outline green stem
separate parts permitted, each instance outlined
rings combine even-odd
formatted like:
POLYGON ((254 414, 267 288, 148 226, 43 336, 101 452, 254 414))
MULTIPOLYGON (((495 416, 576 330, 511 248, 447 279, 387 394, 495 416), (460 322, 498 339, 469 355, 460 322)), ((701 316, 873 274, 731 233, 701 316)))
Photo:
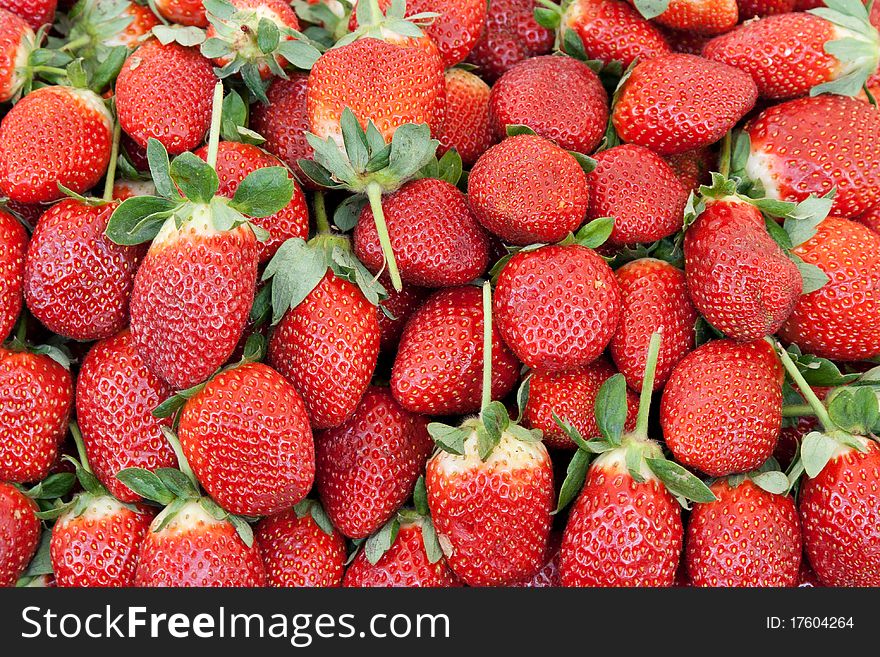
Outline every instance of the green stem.
POLYGON ((388 268, 388 272, 394 288, 398 292, 402 290, 402 283, 395 257, 393 252, 390 238, 382 206, 382 189, 379 183, 373 182, 368 184, 366 191, 376 226, 380 243, 388 268))
POLYGON ((719 157, 719 169, 722 176, 726 179, 729 178, 731 162, 731 146, 732 138, 731 133, 729 130, 723 137, 721 145, 721 151, 719 157))
POLYGON ((31 70, 37 73, 48 73, 58 75, 67 75, 67 71, 56 67, 42 66, 34 66, 31 70))
POLYGON ((782 417, 786 418, 810 416, 815 416, 815 413, 813 409, 810 405, 802 404, 804 405, 792 405, 784 406, 782 410, 782 417))
POLYGON ((315 215, 317 230, 319 234, 329 234, 331 233, 326 207, 325 196, 323 191, 318 190, 314 194, 313 207, 315 215))
POLYGON ((69 42, 59 49, 64 52, 69 52, 77 49, 82 46, 87 45, 92 41, 91 37, 86 35, 74 40, 69 42))
POLYGON ((115 180, 116 168, 118 159, 121 130, 120 123, 118 117, 114 124, 112 146, 110 159, 106 175, 105 184, 102 199, 107 202, 111 201, 113 197, 113 189, 115 180))
POLYGON ((813 391, 810 386, 802 375, 786 350, 777 342, 771 338, 766 338, 769 343, 774 347, 791 379, 796 383, 802 394, 827 432, 839 429, 831 419, 823 403, 813 391))
POLYGON ((648 348, 646 361, 645 372, 643 378, 636 427, 633 434, 642 438, 647 438, 648 424, 657 363, 662 338, 660 333, 656 332, 651 336, 648 348))
POLYGON ((77 451, 80 463, 83 469, 87 472, 93 474, 93 472, 89 464, 87 455, 81 433, 76 422, 71 422, 69 425, 70 432, 73 438, 77 451))
POLYGON ((216 166, 221 126, 223 95, 223 85, 222 81, 218 81, 215 86, 213 97, 212 112, 208 144, 207 162, 212 168, 216 166))
POLYGON ((484 322, 483 331, 483 359, 482 388, 481 409, 485 409, 492 401, 492 316, 491 284, 488 280, 484 282, 482 289, 482 309, 484 322))

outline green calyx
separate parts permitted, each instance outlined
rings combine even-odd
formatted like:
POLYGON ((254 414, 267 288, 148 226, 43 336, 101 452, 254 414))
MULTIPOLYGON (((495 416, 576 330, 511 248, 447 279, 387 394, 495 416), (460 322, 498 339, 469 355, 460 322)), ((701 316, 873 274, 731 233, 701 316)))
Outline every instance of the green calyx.
POLYGON ((333 536, 335 529, 328 515, 319 501, 310 499, 305 499, 294 505, 293 509, 298 519, 310 516, 322 531, 329 536, 333 536))
POLYGON ((314 26, 306 29, 305 33, 315 40, 331 48, 340 39, 348 33, 348 21, 352 8, 352 3, 347 0, 338 0, 338 6, 334 7, 330 3, 320 2, 312 4, 303 0, 294 0, 292 6, 301 21, 314 26))
POLYGON ((7 350, 19 353, 28 353, 47 356, 67 370, 71 369, 72 356, 63 339, 58 336, 52 336, 46 344, 34 345, 27 342, 28 316, 26 309, 20 316, 11 339, 1 345, 7 350))
POLYGON ((830 22, 840 34, 839 38, 825 42, 824 49, 826 53, 836 58, 840 64, 840 71, 837 79, 814 86, 810 92, 811 96, 827 93, 849 96, 856 96, 865 86, 868 79, 877 69, 880 62, 880 35, 869 19, 869 9, 859 0, 826 0, 825 6, 809 10, 808 13, 818 16, 830 22))
POLYGON ((643 17, 648 20, 655 18, 663 14, 668 8, 671 0, 633 0, 634 6, 643 17))
POLYGON ((114 47, 107 44, 125 31, 136 18, 127 11, 130 4, 130 0, 79 0, 67 14, 59 14, 56 30, 65 38, 57 44, 64 52, 71 53, 86 59, 96 59, 103 62, 114 47))
POLYGON ((340 38, 334 47, 342 47, 362 38, 374 38, 388 41, 394 38, 419 38, 425 36, 420 27, 430 24, 439 15, 435 12, 423 12, 406 16, 406 0, 393 0, 384 15, 379 6, 378 0, 360 0, 357 4, 355 11, 358 26, 356 30, 340 38))
POLYGON ((780 470, 779 464, 775 458, 771 457, 757 470, 746 473, 730 475, 727 478, 727 482, 730 487, 735 488, 747 480, 767 492, 772 494, 787 495, 790 491, 792 484, 786 474, 780 470))

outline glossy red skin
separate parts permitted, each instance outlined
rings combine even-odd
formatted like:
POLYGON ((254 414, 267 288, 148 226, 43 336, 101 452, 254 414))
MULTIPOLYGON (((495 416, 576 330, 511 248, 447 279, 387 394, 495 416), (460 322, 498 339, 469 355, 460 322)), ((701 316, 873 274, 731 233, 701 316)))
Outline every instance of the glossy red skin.
MULTIPOLYGON (((236 11, 249 10, 257 10, 261 12, 261 17, 273 22, 279 30, 289 29, 299 31, 301 27, 297 16, 291 5, 284 0, 232 0, 232 4, 236 11)), ((259 62, 259 72, 261 77, 264 81, 274 75, 271 71, 262 52, 258 50, 256 56, 251 55, 252 49, 256 45, 255 36, 251 33, 248 39, 243 41, 224 39, 232 48, 234 52, 252 62, 259 62)), ((224 67, 235 59, 234 54, 212 59, 217 67, 224 67)), ((218 37, 216 28, 209 22, 205 35, 209 39, 218 37)), ((236 21, 228 21, 240 31, 250 30, 244 23, 236 21)), ((276 60, 281 69, 289 66, 287 60, 280 55, 276 55, 276 60)), ((283 32, 279 35, 279 42, 290 41, 293 37, 283 32)))
POLYGON ((637 243, 650 243, 671 235, 681 230, 684 211, 690 190, 683 185, 671 167, 658 155, 646 148, 632 144, 625 144, 597 153, 594 157, 598 165, 587 177, 590 188, 590 201, 587 216, 588 221, 602 217, 613 217, 615 221, 609 242, 614 245, 633 245, 637 243), (632 176, 635 171, 639 171, 638 176, 632 176))
POLYGON ((346 546, 344 537, 335 529, 332 535, 325 534, 308 512, 300 519, 294 510, 290 509, 265 518, 255 527, 255 538, 259 545, 266 571, 267 585, 275 587, 341 587, 346 557, 346 546))
POLYGON ((835 28, 830 22, 820 17, 805 13, 788 13, 768 17, 745 24, 733 31, 712 39, 703 49, 704 56, 748 72, 756 82, 761 97, 771 99, 787 99, 807 95, 813 86, 836 79, 839 63, 836 57, 823 51, 825 43, 835 39, 835 28))
MULTIPOLYGON (((772 15, 788 13, 795 10, 798 0, 737 0, 740 21, 744 21, 756 17, 764 17, 772 15)), ((820 4, 824 4, 823 0, 819 0, 820 4)), ((801 11, 800 6, 796 10, 801 11)))
POLYGON ((688 30, 676 30, 658 24, 658 27, 671 48, 672 52, 699 55, 702 53, 702 49, 711 37, 688 30))
POLYGON ((376 309, 376 313, 380 332, 380 347, 383 352, 389 352, 395 350, 408 320, 430 294, 430 290, 412 286, 404 286, 403 290, 397 293, 390 284, 385 286, 388 296, 376 309))
POLYGON ((16 62, 20 56, 29 56, 29 49, 28 40, 34 40, 33 31, 25 21, 14 14, 4 11, 0 11, 0 102, 6 102, 20 90, 21 81, 16 80, 16 62))
POLYGON ((679 153, 709 145, 721 139, 754 105, 757 98, 757 88, 749 75, 741 70, 693 55, 673 54, 650 59, 637 64, 622 89, 612 112, 612 122, 622 140, 647 147, 662 155, 679 153))
POLYGON ((353 416, 341 426, 318 434, 315 438, 316 488, 326 511, 334 525, 345 535, 352 538, 365 538, 384 525, 409 497, 434 445, 427 431, 427 418, 407 411, 400 406, 388 389, 373 387, 366 392, 353 416))
POLYGON ((58 187, 58 183, 80 194, 92 188, 103 176, 109 163, 111 147, 111 135, 108 117, 101 111, 88 105, 78 94, 85 94, 95 102, 100 99, 89 91, 75 91, 69 87, 51 86, 35 90, 13 106, 0 122, 0 191, 12 200, 24 203, 35 203, 52 201, 64 197, 58 187))
POLYGON ((57 587, 128 587, 133 584, 139 548, 152 520, 152 514, 137 513, 124 507, 112 513, 106 513, 97 518, 88 516, 88 512, 78 517, 62 516, 52 528, 51 551, 51 561, 57 587))
POLYGON ((180 416, 178 434, 184 454, 201 485, 220 506, 231 513, 249 516, 269 515, 291 507, 307 495, 313 484, 315 472, 314 444, 304 404, 293 386, 278 373, 262 363, 247 363, 217 375, 199 392, 186 403, 180 416))
POLYGON ((683 530, 679 505, 670 492, 658 481, 653 479, 642 483, 635 482, 628 472, 594 465, 589 469, 584 486, 572 509, 564 532, 559 561, 560 580, 563 587, 667 587, 673 584, 682 548, 683 530))
POLYGON ((124 502, 136 502, 142 498, 114 477, 122 468, 137 467, 152 470, 161 467, 176 467, 177 461, 171 446, 161 432, 161 425, 170 425, 172 418, 160 419, 153 416, 152 410, 173 395, 173 389, 151 372, 137 352, 130 331, 126 329, 117 335, 95 344, 82 363, 76 386, 76 409, 77 419, 91 468, 100 481, 118 499, 124 502))
POLYGON ((657 56, 670 53, 671 49, 664 36, 656 26, 642 17, 634 7, 622 0, 574 0, 563 13, 561 30, 571 29, 575 31, 581 39, 587 58, 599 60, 606 64, 615 61, 621 62, 624 69, 637 59, 641 61, 657 56))
POLYGON ((477 162, 468 179, 468 198, 475 217, 484 227, 507 242, 518 245, 558 242, 584 222, 589 200, 589 189, 585 173, 572 155, 544 138, 533 135, 520 135, 509 138, 488 150, 477 162))
POLYGON ((174 23, 187 26, 194 26, 202 28, 208 27, 209 23, 207 19, 205 9, 201 0, 155 0, 156 11, 163 17, 174 23))
POLYGON ((447 103, 443 126, 436 138, 441 142, 437 150, 440 157, 453 147, 460 155, 465 168, 470 168, 477 160, 493 143, 493 134, 489 118, 490 87, 481 79, 473 73, 457 68, 446 70, 445 77, 447 103))
MULTIPOLYGON (((405 284, 423 287, 446 287, 466 284, 484 273, 488 265, 488 239, 485 231, 473 216, 466 196, 450 183, 438 179, 425 178, 409 182, 395 192, 382 199, 382 207, 391 243, 401 278, 405 284)), ((382 272, 386 266, 373 213, 367 203, 362 210, 353 235, 354 253, 369 270, 375 274, 382 272)))
POLYGON ((880 234, 880 206, 873 208, 864 214, 854 219, 856 221, 867 227, 876 233, 880 234))
POLYGON ((695 468, 711 476, 721 476, 757 469, 773 454, 781 426, 783 369, 772 347, 763 340, 737 344, 730 340, 715 340, 701 346, 687 356, 676 366, 665 387, 660 410, 660 421, 666 443, 678 462, 685 466, 695 468))
POLYGON ((268 362, 294 386, 303 398, 312 427, 317 430, 338 426, 351 416, 368 386, 374 372, 379 350, 379 331, 375 308, 355 285, 339 278, 329 272, 297 307, 288 311, 274 330, 269 341, 268 362))
MULTIPOLYGON (((481 403, 481 381, 483 362, 483 321, 481 291, 472 285, 438 291, 427 299, 408 321, 401 337, 391 374, 391 390, 396 400, 408 411, 432 415, 461 415, 479 411, 481 403)), ((496 324, 492 330, 492 400, 502 399, 512 390, 518 378, 519 362, 501 340, 496 324)))
POLYGON ((738 11, 737 0, 670 0, 668 7, 664 12, 655 18, 656 23, 679 30, 688 30, 703 34, 718 34, 726 32, 735 27, 738 21, 738 11))
POLYGON ((791 497, 766 492, 746 478, 738 487, 731 487, 727 480, 718 480, 710 488, 718 499, 714 502, 694 505, 688 524, 685 552, 686 564, 690 585, 702 587, 791 587, 797 583, 802 551, 800 524, 795 504, 791 497))
POLYGON ((7 338, 15 325, 23 304, 23 286, 25 263, 25 258, 28 242, 28 237, 24 228, 18 220, 8 212, 0 210, 0 344, 7 338))
POLYGON ((822 584, 829 586, 880 586, 880 449, 875 442, 868 440, 865 454, 852 449, 832 459, 815 479, 805 479, 801 486, 799 508, 803 529, 804 546, 809 562, 822 584))
POLYGON ((442 61, 438 50, 430 39, 423 37, 392 43, 373 38, 361 38, 350 44, 327 50, 313 66, 308 80, 307 111, 312 132, 322 138, 332 137, 341 141, 340 119, 344 108, 349 108, 364 128, 371 119, 388 143, 397 127, 407 123, 429 124, 433 136, 437 134, 442 126, 445 103, 445 85, 442 61))
POLYGON ((716 156, 708 147, 667 156, 666 160, 687 190, 697 191, 702 184, 710 184, 711 179, 710 173, 715 167, 716 156))
POLYGON ((203 57, 196 48, 185 47, 173 42, 164 46, 152 38, 130 56, 120 71, 116 84, 116 103, 119 120, 123 130, 142 147, 146 147, 150 137, 159 140, 172 156, 194 148, 202 142, 209 128, 213 90, 217 80, 210 60, 203 57))
POLYGON ((806 262, 820 267, 832 280, 822 288, 799 298, 791 315, 779 330, 779 337, 788 342, 795 342, 807 353, 836 360, 863 360, 880 355, 880 265, 880 236, 859 223, 835 217, 828 217, 819 226, 816 235, 793 251, 806 262))
POLYGON ((534 369, 549 371, 569 371, 591 363, 603 352, 617 328, 621 312, 621 291, 613 272, 595 251, 579 245, 560 246, 551 244, 533 251, 522 251, 513 256, 500 272, 494 296, 495 323, 504 341, 523 363, 534 369))
POLYGON ((24 572, 37 549, 40 538, 41 524, 34 514, 38 511, 36 504, 11 484, 0 482, 0 587, 12 587, 24 572))
POLYGON ((0 7, 18 16, 26 21, 34 31, 38 30, 42 25, 53 22, 57 5, 57 0, 0 0, 0 7))
POLYGON ((713 326, 735 340, 742 341, 754 340, 775 333, 792 312, 802 292, 802 277, 797 267, 767 232, 763 215, 756 207, 747 202, 723 199, 708 202, 705 210, 687 230, 684 243, 685 269, 688 291, 695 307, 713 326))
POLYGON ((857 216, 880 203, 880 114, 867 104, 851 98, 826 94, 811 98, 801 98, 778 104, 763 111, 746 129, 751 141, 751 150, 747 167, 762 170, 764 178, 770 178, 773 189, 767 189, 768 195, 785 200, 800 202, 813 193, 821 197, 836 186, 837 192, 833 200, 831 214, 847 217, 857 216), (754 160, 761 156, 760 164, 754 160))
MULTIPOLYGON (((286 240, 293 238, 308 239, 309 231, 309 211, 305 196, 299 184, 294 180, 294 188, 291 200, 287 205, 276 213, 267 217, 250 219, 252 223, 267 230, 271 236, 264 242, 258 242, 258 256, 261 264, 268 262, 286 240)), ((262 168, 284 166, 279 159, 256 146, 237 142, 224 142, 218 143, 218 152, 215 168, 220 182, 217 194, 229 198, 233 197, 240 183, 252 172, 262 168)), ((207 161, 207 145, 194 152, 199 157, 207 161)))
POLYGON ((622 309, 620 323, 609 345, 610 354, 619 371, 624 375, 630 389, 640 392, 642 387, 649 343, 653 332, 661 332, 662 338, 655 371, 654 391, 662 389, 675 367, 695 346, 695 323, 699 316, 688 295, 684 273, 666 262, 650 258, 644 258, 626 264, 615 272, 622 294, 622 309))
POLYGON ((393 544, 374 566, 367 560, 365 551, 361 550, 346 571, 342 586, 359 588, 374 587, 424 587, 443 588, 458 587, 462 585, 443 559, 431 565, 424 547, 421 527, 417 524, 406 524, 401 527, 393 544))
POLYGON ((494 0, 489 5, 485 26, 479 39, 468 57, 468 61, 478 66, 478 74, 488 82, 493 83, 514 65, 526 59, 549 53, 554 45, 554 34, 537 23, 534 18, 534 9, 540 5, 534 0, 494 0))
POLYGON ((108 220, 118 204, 112 203, 91 206, 74 199, 66 199, 54 205, 42 216, 32 236, 28 249, 24 280, 24 295, 29 310, 41 323, 54 333, 80 341, 100 340, 113 335, 128 325, 129 301, 136 271, 146 250, 146 246, 120 246, 104 235, 108 220))
POLYGON ((548 588, 561 586, 559 574, 559 553, 562 539, 562 535, 554 532, 550 535, 547 552, 546 563, 540 570, 528 579, 512 584, 511 587, 534 588, 548 588))
POLYGON ((608 95, 597 75, 584 63, 573 58, 547 55, 526 60, 514 66, 501 77, 492 88, 490 103, 490 120, 497 140, 506 139, 508 125, 527 125, 539 135, 556 142, 562 149, 591 154, 603 138, 608 119, 608 95))
MULTIPOLYGON (((601 435, 595 417, 595 403, 598 392, 604 382, 616 373, 615 369, 604 357, 579 369, 566 372, 555 373, 535 371, 531 374, 529 396, 523 419, 525 426, 542 430, 544 444, 549 448, 573 450, 577 447, 557 425, 553 418, 554 414, 571 425, 587 440, 601 435)), ((627 413, 626 430, 634 430, 638 408, 638 397, 628 390, 627 395, 627 413)))
POLYGON ((65 435, 73 397, 72 377, 66 369, 46 355, 10 351, 0 347, 0 435, 5 436, 0 443, 0 480, 14 483, 35 482, 45 478, 57 455, 59 445, 65 435))
POLYGON ((151 370, 176 389, 184 389, 204 381, 228 360, 242 334, 252 305, 257 275, 257 242, 250 227, 243 225, 230 231, 208 235, 198 232, 191 226, 182 230, 167 243, 153 242, 136 275, 130 304, 131 328, 139 353, 151 370))

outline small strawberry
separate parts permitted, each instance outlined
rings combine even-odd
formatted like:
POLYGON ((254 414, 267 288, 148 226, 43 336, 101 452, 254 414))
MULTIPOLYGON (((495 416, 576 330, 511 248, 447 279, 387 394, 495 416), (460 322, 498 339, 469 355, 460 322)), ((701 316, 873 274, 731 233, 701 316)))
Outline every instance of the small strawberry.
POLYGON ((57 6, 57 0, 1 0, 0 7, 16 15, 26 21, 35 32, 44 25, 53 23, 57 6))
POLYGON ((645 18, 654 19, 657 23, 673 29, 693 31, 702 34, 718 34, 726 32, 734 28, 739 20, 737 0, 662 0, 658 3, 647 3, 642 0, 629 0, 645 18))
POLYGON ((35 514, 40 510, 32 499, 10 484, 0 481, 0 588, 13 587, 24 572, 38 548, 41 530, 41 524, 35 514))
POLYGON ((13 215, 0 209, 0 342, 4 341, 13 329, 22 307, 23 299, 23 284, 28 236, 23 226, 13 215))
POLYGON ((36 38, 32 29, 24 20, 0 7, 0 102, 5 102, 16 97, 22 90, 26 82, 26 73, 23 69, 22 63, 29 62, 30 57, 36 45, 36 38))
POLYGON ((440 145, 437 153, 441 155, 454 148, 459 154, 465 167, 470 168, 485 151, 493 144, 493 134, 489 119, 489 103, 491 91, 488 85, 481 79, 472 73, 459 68, 452 68, 445 72, 446 96, 447 102, 443 127, 437 135, 440 145))
POLYGON ((154 0, 153 6, 158 14, 163 18, 174 23, 187 26, 193 26, 203 28, 207 28, 209 24, 206 15, 202 0, 154 0))
POLYGON ((388 298, 382 301, 380 305, 376 310, 380 334, 380 349, 384 352, 396 351, 402 333, 409 319, 429 295, 430 291, 424 288, 406 286, 400 293, 392 289, 388 293, 388 298))

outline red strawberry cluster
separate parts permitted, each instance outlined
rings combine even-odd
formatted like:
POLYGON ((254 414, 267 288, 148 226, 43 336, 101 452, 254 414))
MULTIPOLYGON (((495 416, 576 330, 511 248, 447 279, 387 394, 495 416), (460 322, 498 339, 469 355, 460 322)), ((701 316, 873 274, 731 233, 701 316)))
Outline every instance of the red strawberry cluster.
POLYGON ((880 3, 851 0, 358 0, 157 0, 146 5, 128 0, 5 0, 0 14, 0 585, 306 587, 799 586, 804 572, 823 586, 880 586, 880 3))

